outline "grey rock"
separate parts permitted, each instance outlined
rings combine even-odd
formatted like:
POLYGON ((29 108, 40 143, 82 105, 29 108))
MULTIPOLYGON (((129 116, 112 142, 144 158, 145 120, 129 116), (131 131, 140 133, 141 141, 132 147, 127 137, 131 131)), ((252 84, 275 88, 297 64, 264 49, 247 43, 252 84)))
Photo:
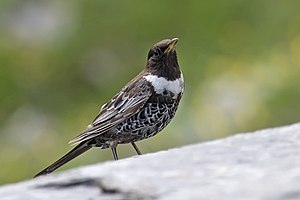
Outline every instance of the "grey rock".
POLYGON ((31 180, 0 187, 0 200, 7 200, 67 199, 94 200, 100 199, 109 200, 138 199, 153 200, 183 200, 187 199, 208 200, 300 200, 300 123, 284 127, 263 130, 251 133, 240 134, 220 140, 187 146, 180 148, 130 158, 117 161, 113 161, 75 169, 31 180))

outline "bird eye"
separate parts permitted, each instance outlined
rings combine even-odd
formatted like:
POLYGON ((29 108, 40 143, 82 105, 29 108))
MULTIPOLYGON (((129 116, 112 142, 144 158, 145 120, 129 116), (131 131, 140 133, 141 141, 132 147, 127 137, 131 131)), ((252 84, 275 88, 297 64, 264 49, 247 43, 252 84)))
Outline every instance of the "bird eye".
POLYGON ((150 49, 150 50, 148 54, 148 59, 152 59, 156 60, 160 58, 162 54, 162 50, 158 48, 154 48, 150 49))
POLYGON ((160 51, 158 50, 153 50, 153 54, 156 58, 157 57, 160 55, 160 51))

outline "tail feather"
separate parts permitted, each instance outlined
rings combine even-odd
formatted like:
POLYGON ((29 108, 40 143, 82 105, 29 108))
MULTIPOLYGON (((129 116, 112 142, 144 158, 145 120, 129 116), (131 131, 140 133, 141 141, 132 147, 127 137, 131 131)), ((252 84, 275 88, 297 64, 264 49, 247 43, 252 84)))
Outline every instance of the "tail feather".
POLYGON ((52 172, 63 165, 70 161, 76 157, 80 155, 91 148, 93 148, 92 147, 88 145, 86 141, 84 142, 83 142, 74 147, 72 150, 55 162, 37 174, 33 177, 35 178, 39 176, 48 174, 52 172))

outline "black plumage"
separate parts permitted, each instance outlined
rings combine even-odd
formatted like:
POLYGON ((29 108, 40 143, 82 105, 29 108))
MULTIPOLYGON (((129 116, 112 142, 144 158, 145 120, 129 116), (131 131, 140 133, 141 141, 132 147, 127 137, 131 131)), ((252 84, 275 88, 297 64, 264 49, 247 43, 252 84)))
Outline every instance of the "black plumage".
POLYGON ((99 113, 94 120, 85 131, 73 139, 70 143, 77 144, 74 149, 42 171, 34 177, 50 173, 79 155, 93 147, 99 147, 103 149, 107 148, 111 148, 113 153, 114 159, 117 161, 118 157, 116 149, 118 144, 122 144, 131 143, 138 154, 142 154, 134 142, 154 136, 164 128, 165 128, 174 116, 183 93, 184 89, 184 80, 178 64, 175 46, 178 40, 177 38, 163 40, 155 45, 149 50, 146 66, 142 72, 133 79, 117 94, 107 103, 103 105, 99 113))

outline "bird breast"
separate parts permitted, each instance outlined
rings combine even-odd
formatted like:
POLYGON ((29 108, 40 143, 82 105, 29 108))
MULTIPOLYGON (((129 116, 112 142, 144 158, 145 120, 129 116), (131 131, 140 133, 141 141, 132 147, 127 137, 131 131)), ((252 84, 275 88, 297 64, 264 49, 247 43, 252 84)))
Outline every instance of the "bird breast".
POLYGON ((159 77, 155 75, 148 75, 144 76, 145 79, 151 83, 153 87, 155 92, 158 94, 163 94, 165 90, 166 91, 171 92, 174 94, 174 98, 177 98, 178 94, 183 93, 184 89, 184 79, 182 73, 181 74, 180 78, 177 79, 172 81, 170 80, 168 80, 164 77, 159 77))

